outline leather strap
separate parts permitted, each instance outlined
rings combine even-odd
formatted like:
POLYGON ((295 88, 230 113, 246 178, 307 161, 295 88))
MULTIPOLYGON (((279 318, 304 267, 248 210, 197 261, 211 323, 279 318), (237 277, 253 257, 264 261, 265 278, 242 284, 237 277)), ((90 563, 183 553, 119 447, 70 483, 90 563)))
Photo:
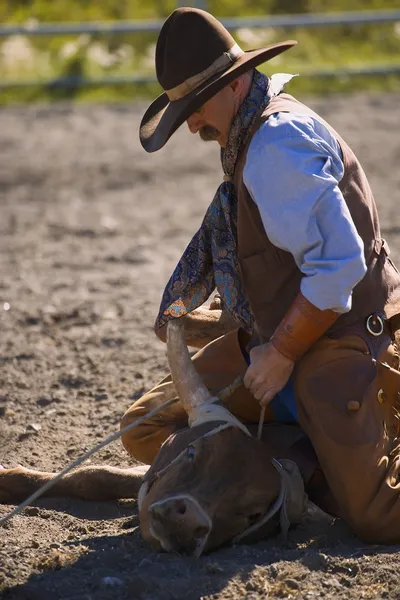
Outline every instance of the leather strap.
POLYGON ((273 335, 270 341, 280 353, 290 359, 296 361, 302 357, 307 351, 325 332, 339 317, 339 314, 331 310, 320 310, 299 293, 273 335))

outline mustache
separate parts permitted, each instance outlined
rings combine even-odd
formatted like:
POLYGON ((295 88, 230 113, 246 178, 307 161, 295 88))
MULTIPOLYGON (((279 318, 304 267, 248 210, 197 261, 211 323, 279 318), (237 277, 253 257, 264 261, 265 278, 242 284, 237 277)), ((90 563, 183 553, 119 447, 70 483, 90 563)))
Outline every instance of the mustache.
POLYGON ((218 136, 220 135, 220 131, 212 126, 206 125, 199 130, 199 134, 202 140, 207 142, 208 141, 213 141, 217 140, 218 136))

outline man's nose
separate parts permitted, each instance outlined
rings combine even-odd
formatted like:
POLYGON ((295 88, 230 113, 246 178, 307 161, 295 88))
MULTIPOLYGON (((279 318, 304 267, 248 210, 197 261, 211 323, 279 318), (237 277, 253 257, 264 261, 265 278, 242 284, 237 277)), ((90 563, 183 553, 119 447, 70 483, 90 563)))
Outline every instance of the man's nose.
POLYGON ((187 120, 187 124, 189 129, 191 133, 195 134, 199 131, 200 127, 200 120, 198 116, 199 115, 193 114, 187 120))

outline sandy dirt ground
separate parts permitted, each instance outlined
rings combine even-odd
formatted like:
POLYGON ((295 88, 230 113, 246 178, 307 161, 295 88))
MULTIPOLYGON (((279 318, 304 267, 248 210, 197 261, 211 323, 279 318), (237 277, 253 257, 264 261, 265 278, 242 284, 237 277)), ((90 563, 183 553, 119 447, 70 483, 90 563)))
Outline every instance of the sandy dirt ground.
MULTIPOLYGON (((144 106, 59 106, 34 108, 4 108, 0 113, 0 331, 0 461, 6 468, 21 464, 51 471, 58 470, 119 427, 119 419, 128 406, 166 373, 165 346, 154 337, 152 327, 163 286, 186 244, 199 225, 221 177, 216 146, 200 142, 182 128, 164 151, 149 156, 139 147, 137 129, 144 106)), ((0 596, 8 600, 202 599, 325 598, 353 600, 364 598, 400 598, 397 547, 366 546, 338 522, 318 528, 304 527, 291 533, 286 544, 271 539, 253 546, 226 548, 197 560, 152 552, 140 538, 135 501, 97 503, 63 499, 41 499, 0 530, 0 596)), ((358 153, 371 182, 380 210, 384 236, 389 241, 394 259, 400 262, 400 218, 397 213, 400 197, 399 95, 360 96, 314 100, 310 103, 334 124, 358 153)), ((92 463, 127 466, 133 464, 118 441, 92 459, 92 463)), ((0 515, 5 515, 12 507, 0 505, 0 515)))

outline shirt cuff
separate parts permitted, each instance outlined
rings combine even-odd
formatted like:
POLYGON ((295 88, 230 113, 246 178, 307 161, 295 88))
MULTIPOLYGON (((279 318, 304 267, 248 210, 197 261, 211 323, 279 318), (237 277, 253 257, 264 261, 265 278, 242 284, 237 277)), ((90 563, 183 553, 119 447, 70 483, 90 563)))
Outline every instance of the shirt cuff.
POLYGON ((302 294, 313 304, 321 310, 331 310, 340 314, 349 312, 352 307, 352 296, 353 290, 358 283, 364 276, 367 270, 364 259, 360 257, 360 259, 349 264, 347 263, 345 269, 340 269, 333 272, 326 272, 320 271, 314 275, 303 277, 300 288, 302 294))

